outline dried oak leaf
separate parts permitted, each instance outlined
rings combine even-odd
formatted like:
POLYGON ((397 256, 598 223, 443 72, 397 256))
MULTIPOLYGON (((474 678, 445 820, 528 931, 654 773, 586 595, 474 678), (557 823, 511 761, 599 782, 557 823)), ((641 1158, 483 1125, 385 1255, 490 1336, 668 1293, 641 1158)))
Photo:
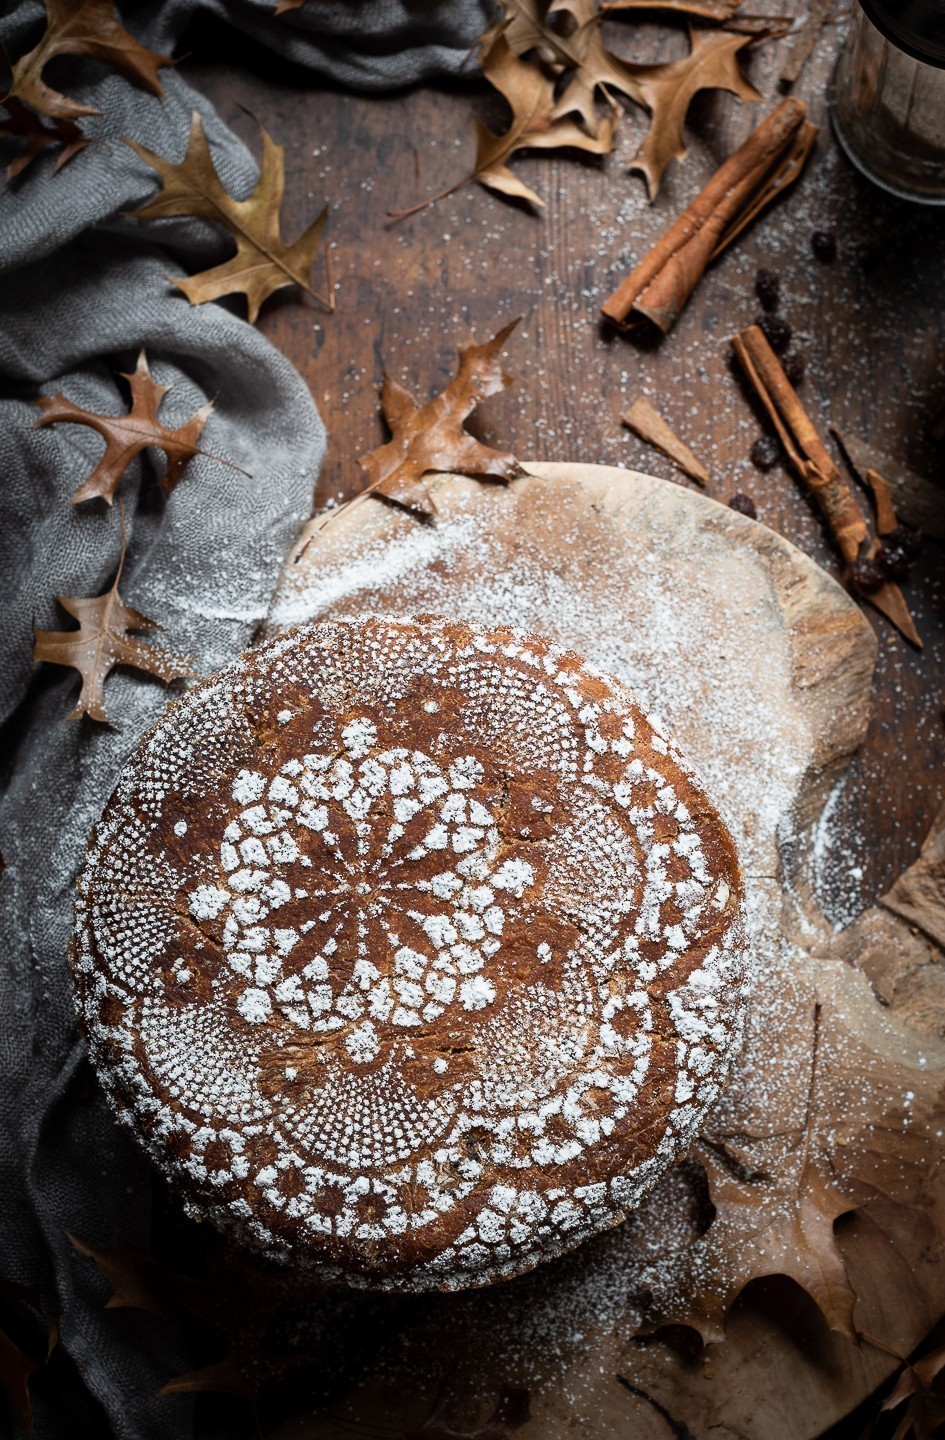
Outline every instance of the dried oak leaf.
POLYGON ((17 99, 41 114, 54 119, 71 120, 101 113, 95 107, 75 101, 46 85, 42 77, 45 66, 56 56, 71 55, 94 59, 123 74, 129 80, 156 95, 163 94, 157 70, 173 63, 171 57, 149 52, 121 24, 111 0, 46 0, 47 27, 36 46, 13 63, 10 88, 1 103, 8 106, 10 99, 17 99))
POLYGON ((894 883, 890 889, 880 900, 880 904, 898 914, 912 926, 917 926, 940 946, 945 948, 945 802, 935 814, 931 827, 922 844, 919 856, 894 883))
POLYGON ((198 216, 223 226, 236 242, 236 252, 230 260, 183 280, 175 278, 171 281, 194 305, 239 292, 246 297, 249 321, 254 324, 264 300, 281 288, 297 284, 328 310, 333 309, 330 278, 327 298, 313 290, 308 280, 316 254, 322 245, 327 209, 290 245, 281 238, 279 215, 284 191, 284 150, 262 129, 263 150, 259 178, 248 198, 235 200, 224 188, 216 172, 202 121, 197 111, 192 113, 187 153, 178 165, 126 138, 126 143, 161 176, 162 189, 154 198, 130 214, 140 220, 156 220, 178 216, 198 216))
POLYGON ((63 149, 57 158, 54 170, 58 172, 76 153, 90 143, 74 121, 58 118, 48 123, 37 113, 15 98, 9 97, 2 103, 8 112, 6 116, 0 115, 0 137, 25 141, 23 146, 5 170, 5 179, 9 183, 25 171, 35 158, 51 145, 62 145, 63 149))
POLYGON ((206 1274, 198 1280, 174 1271, 131 1247, 95 1248, 70 1235, 70 1241, 81 1254, 91 1259, 114 1288, 105 1308, 138 1308, 167 1319, 196 1321, 225 1343, 227 1352, 223 1359, 170 1379, 162 1388, 161 1394, 208 1391, 238 1395, 254 1404, 261 1392, 311 1362, 311 1357, 296 1351, 279 1355, 267 1348, 266 1338, 274 1317, 293 1298, 299 1287, 291 1273, 273 1274, 253 1265, 248 1275, 245 1255, 231 1256, 225 1248, 212 1257, 206 1274), (253 1303, 245 1303, 249 1292, 253 1303))
POLYGON ((752 36, 718 31, 690 30, 690 54, 683 59, 660 65, 627 65, 634 81, 633 97, 650 112, 651 121, 647 136, 629 169, 644 176, 651 201, 658 193, 666 166, 674 159, 683 159, 687 152, 684 134, 684 123, 690 103, 697 93, 708 88, 724 89, 747 101, 759 101, 761 95, 742 72, 738 63, 738 53, 752 42, 752 36))
POLYGON ((0 1325, 0 1389, 7 1397, 19 1423, 28 1434, 32 1432, 32 1408, 28 1389, 30 1377, 47 1361, 58 1341, 58 1326, 44 1311, 38 1287, 20 1285, 0 1279, 0 1297, 24 1315, 32 1314, 34 1318, 41 1317, 43 1324, 42 1341, 25 1349, 0 1325))
POLYGON ((213 407, 213 402, 207 402, 183 425, 173 428, 163 425, 158 417, 161 401, 171 387, 159 385, 152 377, 145 352, 142 348, 134 373, 122 375, 130 385, 132 408, 125 416, 101 415, 81 408, 60 394, 39 399, 36 404, 44 412, 34 428, 42 428, 59 423, 81 424, 96 431, 106 440, 106 449, 92 474, 73 492, 72 503, 101 497, 111 504, 117 488, 132 460, 149 447, 161 448, 166 458, 166 469, 159 482, 167 495, 178 485, 188 461, 198 454, 203 454, 197 443, 213 407))
POLYGON ((491 43, 483 61, 483 74, 510 104, 513 116, 509 129, 498 137, 480 122, 476 122, 477 150, 473 177, 493 190, 542 206, 541 198, 508 169, 507 162, 520 149, 553 149, 568 147, 595 154, 609 153, 612 147, 617 112, 598 120, 592 109, 588 129, 576 124, 555 100, 555 82, 540 67, 522 60, 513 53, 504 35, 500 32, 491 43))
MULTIPOLYGON (((628 77, 623 62, 612 56, 604 47, 600 32, 601 15, 594 0, 521 0, 502 0, 507 21, 499 28, 510 50, 519 57, 536 50, 538 59, 570 76, 551 112, 554 119, 577 113, 589 135, 599 135, 601 122, 597 112, 595 91, 599 88, 613 106, 612 90, 628 93, 628 77), (565 15, 571 20, 573 27, 567 35, 558 26, 565 15)), ((609 119, 612 131, 616 112, 612 110, 609 119)))
POLYGON ((481 399, 504 391, 514 380, 502 369, 501 354, 508 337, 519 322, 518 318, 484 344, 460 344, 458 372, 445 390, 421 407, 404 387, 385 375, 380 397, 383 414, 391 433, 391 439, 359 461, 369 481, 365 493, 377 494, 415 512, 431 517, 435 508, 420 478, 427 473, 442 472, 480 476, 506 482, 524 473, 514 456, 487 446, 466 431, 464 424, 481 399))
POLYGON ((124 559, 124 546, 115 580, 109 590, 94 598, 57 597, 60 605, 80 624, 78 630, 51 632, 34 629, 34 663, 44 662, 75 668, 83 679, 78 701, 68 718, 72 719, 87 715, 94 721, 108 723, 103 691, 104 681, 116 665, 124 665, 144 671, 167 682, 192 676, 189 656, 181 656, 133 638, 128 632, 135 630, 157 630, 161 627, 122 600, 117 589, 124 559))
MULTIPOLYGON (((590 134, 597 134, 596 94, 599 89, 610 100, 617 91, 648 109, 652 118, 647 138, 630 168, 644 174, 651 200, 656 197, 667 163, 686 154, 683 126, 691 99, 703 88, 723 88, 749 101, 762 98, 740 70, 735 56, 760 36, 701 30, 690 30, 691 53, 685 59, 661 64, 641 65, 622 60, 608 52, 601 33, 602 12, 594 0, 554 0, 544 18, 535 0, 515 0, 516 8, 506 34, 511 34, 510 47, 519 51, 528 44, 552 54, 564 72, 571 72, 551 113, 554 120, 576 113, 590 134), (575 29, 566 38, 553 29, 546 17, 565 13, 570 17, 575 29)), ((730 19, 731 7, 723 7, 722 19, 730 19)))
POLYGON ((520 58, 512 51, 501 24, 483 36, 482 69, 484 78, 507 100, 513 114, 509 128, 499 136, 476 120, 476 156, 473 170, 441 193, 404 210, 389 212, 392 218, 403 218, 418 212, 474 180, 500 193, 543 208, 543 200, 508 168, 507 162, 520 150, 572 148, 596 155, 611 151, 616 120, 616 111, 598 121, 593 134, 560 111, 555 100, 555 79, 540 64, 520 58))
MULTIPOLYGON (((944 1163, 939 1136, 945 1116, 942 1060, 927 1065, 928 1037, 908 1041, 902 1029, 880 1009, 869 984, 842 952, 836 959, 810 959, 798 971, 759 978, 746 1050, 763 1058, 753 1073, 736 1074, 693 1152, 705 1171, 715 1213, 709 1224, 655 1261, 637 1267, 636 1282, 645 1296, 642 1319, 649 1332, 687 1326, 708 1343, 722 1339, 729 1309, 750 1280, 784 1274, 811 1294, 832 1330, 854 1337, 854 1294, 834 1227, 841 1215, 858 1211, 857 1226, 879 1227, 873 1284, 882 1285, 882 1265, 902 1266, 894 1241, 896 1231, 929 1236, 927 1248, 934 1249, 935 1215, 941 1211, 944 1163)), ((664 1221, 659 1194, 628 1218, 629 1235, 647 1236, 664 1221)))
POLYGON ((915 1362, 904 1361, 904 1368, 895 1387, 881 1407, 882 1412, 894 1411, 905 1403, 906 1407, 892 1440, 907 1440, 911 1435, 917 1440, 935 1440, 945 1422, 945 1396, 934 1389, 935 1384, 945 1372, 945 1346, 940 1346, 915 1362))

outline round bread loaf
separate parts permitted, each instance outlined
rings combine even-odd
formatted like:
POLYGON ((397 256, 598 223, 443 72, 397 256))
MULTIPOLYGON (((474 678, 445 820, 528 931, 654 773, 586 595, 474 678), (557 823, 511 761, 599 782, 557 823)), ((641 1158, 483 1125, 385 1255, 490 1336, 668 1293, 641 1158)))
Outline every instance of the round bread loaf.
POLYGON ((324 1278, 394 1289, 464 1288, 512 1276, 618 1222, 688 1148, 741 1040, 747 972, 739 867, 729 834, 676 749, 621 685, 557 646, 525 633, 445 621, 371 618, 317 624, 263 646, 187 693, 143 739, 95 831, 79 888, 73 958, 78 1007, 100 1077, 118 1113, 194 1211, 266 1252, 315 1267, 324 1278))

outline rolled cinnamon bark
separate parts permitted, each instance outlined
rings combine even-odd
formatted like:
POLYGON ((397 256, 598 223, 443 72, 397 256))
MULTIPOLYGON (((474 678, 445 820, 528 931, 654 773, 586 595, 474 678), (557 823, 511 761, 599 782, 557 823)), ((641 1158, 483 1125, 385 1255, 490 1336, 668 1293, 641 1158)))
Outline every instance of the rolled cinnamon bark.
POLYGON ((780 103, 720 168, 684 213, 666 230, 656 245, 601 309, 605 317, 622 327, 648 320, 667 334, 711 260, 743 224, 799 174, 818 130, 808 120, 805 102, 791 97, 780 103), (789 170, 779 184, 779 173, 785 165, 789 170))

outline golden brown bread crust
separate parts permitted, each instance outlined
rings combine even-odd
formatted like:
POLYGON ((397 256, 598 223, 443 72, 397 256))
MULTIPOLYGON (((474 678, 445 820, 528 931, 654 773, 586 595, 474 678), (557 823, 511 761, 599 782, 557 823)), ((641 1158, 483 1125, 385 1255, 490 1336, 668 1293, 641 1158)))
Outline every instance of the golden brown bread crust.
POLYGON ((320 623, 254 651, 187 694, 141 742, 96 830, 79 890, 73 956, 78 1006, 98 1071, 119 1114, 194 1208, 261 1249, 314 1266, 327 1278, 400 1289, 459 1288, 511 1276, 617 1222, 688 1147, 740 1041, 747 974, 738 865, 728 832, 675 750, 620 685, 549 642, 509 630, 478 631, 461 622, 372 619, 320 623))

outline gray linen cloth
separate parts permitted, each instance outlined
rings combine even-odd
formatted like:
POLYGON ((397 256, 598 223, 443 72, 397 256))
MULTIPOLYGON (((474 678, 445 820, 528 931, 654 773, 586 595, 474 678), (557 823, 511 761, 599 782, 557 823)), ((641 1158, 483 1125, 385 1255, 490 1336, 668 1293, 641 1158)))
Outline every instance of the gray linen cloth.
MULTIPOLYGON (((0 190, 0 565, 4 625, 0 628, 0 835, 3 936, 0 976, 0 1280, 38 1286, 62 1333, 54 1360, 32 1383, 37 1440, 87 1436, 174 1439, 192 1434, 192 1407, 186 1398, 156 1398, 161 1381, 188 1364, 159 1323, 135 1311, 102 1312, 109 1287, 69 1244, 68 1231, 97 1246, 150 1244, 152 1186, 149 1167, 111 1117, 76 1032, 67 958, 73 890, 88 834, 138 738, 170 700, 163 683, 137 671, 115 671, 105 687, 110 726, 65 719, 77 698, 79 677, 70 669, 32 664, 32 628, 71 629, 54 597, 99 595, 115 576, 120 544, 119 514, 98 501, 72 507, 69 497, 94 466, 103 444, 92 431, 74 425, 35 430, 37 395, 60 392, 87 409, 121 414, 126 406, 114 372, 131 370, 143 345, 158 382, 173 386, 161 413, 168 425, 180 424, 210 397, 217 402, 200 445, 240 466, 246 475, 202 455, 191 462, 179 487, 165 500, 149 458, 134 463, 123 485, 128 541, 121 596, 166 629, 154 641, 193 655, 197 673, 210 673, 247 646, 261 617, 293 534, 307 513, 325 448, 324 430, 306 387, 287 361, 252 328, 220 305, 188 306, 165 277, 213 263, 227 253, 226 242, 205 223, 180 219, 144 227, 120 216, 156 192, 156 177, 119 138, 125 134, 178 161, 185 151, 191 109, 201 111, 220 178, 236 196, 246 195, 257 177, 252 157, 175 70, 162 70, 163 98, 152 97, 94 62, 69 58, 56 78, 62 89, 104 112, 81 123, 95 141, 55 175, 55 151, 37 160, 19 184, 0 190)), ((460 70, 487 18, 487 0, 311 0, 302 10, 274 18, 272 0, 208 0, 204 7, 299 64, 353 86, 381 89, 460 70)), ((195 9, 190 0, 120 6, 125 24, 148 48, 170 54, 195 9)), ((40 0, 23 0, 0 18, 0 44, 15 57, 36 41, 45 23, 40 0)), ((13 1422, 0 1399, 0 1431, 13 1422)), ((6 164, 16 149, 4 143, 0 160, 6 164)))

